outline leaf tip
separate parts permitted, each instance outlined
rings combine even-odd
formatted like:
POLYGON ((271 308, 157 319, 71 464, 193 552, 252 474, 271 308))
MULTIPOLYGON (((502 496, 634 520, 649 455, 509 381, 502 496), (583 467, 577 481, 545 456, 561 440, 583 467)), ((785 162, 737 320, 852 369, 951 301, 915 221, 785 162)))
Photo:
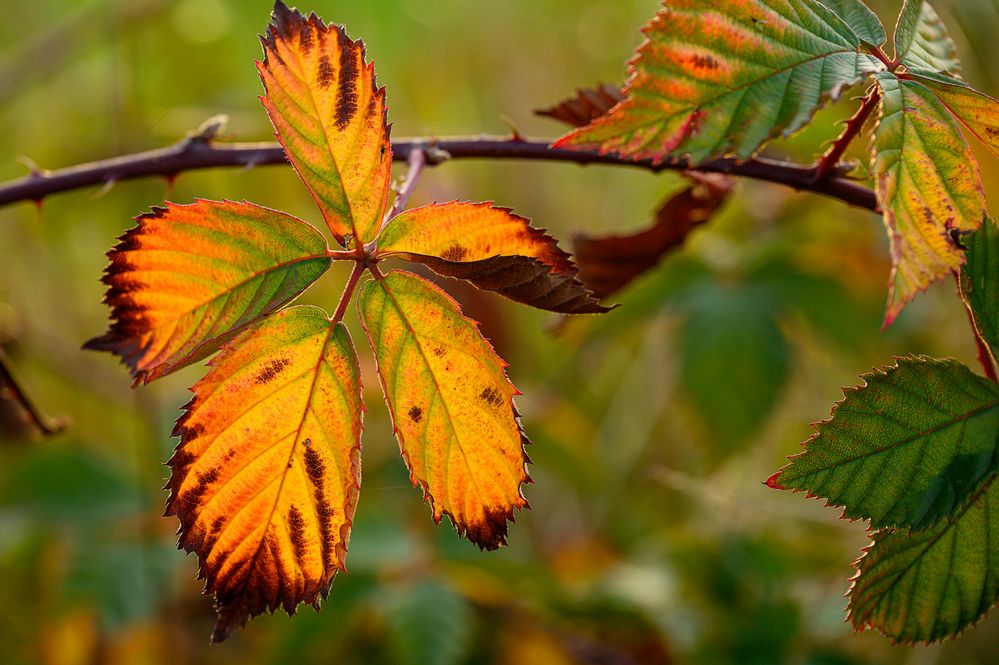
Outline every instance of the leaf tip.
POLYGON ((781 490, 786 490, 787 488, 779 482, 780 477, 783 473, 783 469, 778 471, 773 474, 766 480, 764 484, 768 487, 772 489, 781 490))

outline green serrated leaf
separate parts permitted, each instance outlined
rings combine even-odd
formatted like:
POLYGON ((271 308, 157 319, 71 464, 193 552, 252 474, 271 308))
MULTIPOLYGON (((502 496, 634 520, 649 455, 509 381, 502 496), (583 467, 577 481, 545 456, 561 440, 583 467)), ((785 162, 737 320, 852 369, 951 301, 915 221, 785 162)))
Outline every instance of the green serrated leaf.
POLYGON ((846 517, 870 519, 873 528, 898 527, 926 528, 957 509, 985 477, 999 470, 999 386, 972 373, 967 367, 955 361, 913 357, 900 359, 895 366, 863 375, 864 385, 845 391, 845 397, 833 410, 831 419, 816 425, 816 434, 804 444, 806 449, 767 482, 773 487, 805 491, 843 508, 846 517))
POLYGON ((440 584, 428 581, 417 584, 396 597, 388 605, 387 617, 390 645, 396 663, 403 665, 453 665, 461 660, 469 646, 472 635, 473 611, 466 600, 440 584))
POLYGON ((989 346, 994 360, 999 356, 999 225, 990 217, 977 232, 964 241, 967 248, 967 262, 962 272, 961 283, 962 294, 973 315, 977 330, 989 346))
POLYGON ((856 629, 877 629, 897 642, 934 642, 956 635, 983 617, 999 600, 999 507, 999 484, 994 473, 975 492, 953 518, 941 521, 932 529, 917 532, 883 531, 875 535, 873 544, 857 564, 858 572, 850 591, 849 616, 856 629))
POLYGON ((946 27, 930 4, 922 0, 905 0, 896 26, 895 39, 896 58, 901 58, 901 62, 908 66, 959 75, 962 67, 957 57, 957 47, 948 34, 946 27))
POLYGON ((877 58, 860 52, 861 40, 846 22, 817 0, 669 0, 644 31, 647 40, 632 65, 625 100, 605 115, 555 142, 556 147, 586 148, 661 161, 670 156, 688 156, 693 163, 728 154, 747 160, 771 139, 792 134, 806 125, 825 102, 838 98, 844 89, 885 68, 877 58))
POLYGON ((860 0, 821 0, 823 4, 832 10, 847 23, 860 39, 873 46, 882 46, 887 40, 887 36, 883 25, 877 15, 860 0))

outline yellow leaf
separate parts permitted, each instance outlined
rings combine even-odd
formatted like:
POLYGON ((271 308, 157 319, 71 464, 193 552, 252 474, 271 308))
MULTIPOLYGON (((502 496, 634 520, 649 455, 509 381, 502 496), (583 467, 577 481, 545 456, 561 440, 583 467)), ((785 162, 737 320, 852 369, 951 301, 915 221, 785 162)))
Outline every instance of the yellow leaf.
POLYGON ((289 160, 310 189, 330 229, 343 245, 345 236, 352 235, 357 246, 373 239, 380 225, 387 201, 392 157, 388 133, 384 88, 376 88, 373 64, 365 62, 364 45, 359 41, 352 41, 341 27, 328 26, 314 14, 307 19, 278 1, 275 5, 271 24, 263 41, 265 59, 257 67, 267 93, 262 100, 289 160))
POLYGON ((528 506, 519 488, 530 479, 526 470, 527 457, 522 447, 528 442, 521 428, 513 397, 517 392, 505 375, 505 363, 498 357, 472 321, 463 316, 456 302, 439 288, 410 273, 397 271, 363 285, 359 300, 361 319, 378 363, 378 372, 403 454, 409 466, 412 482, 421 486, 432 507, 435 521, 448 514, 459 532, 484 549, 494 549, 506 543, 507 521, 513 519, 513 510, 528 506))
POLYGON ((874 135, 874 158, 872 170, 877 182, 877 191, 891 242, 893 266, 885 325, 889 325, 907 303, 936 280, 960 268, 964 261, 964 253, 952 237, 952 233, 975 231, 985 218, 985 199, 977 163, 954 120, 933 93, 918 82, 900 79, 888 72, 875 76, 882 95, 880 119, 874 135))
POLYGON ((282 607, 291 614, 300 602, 317 604, 326 593, 337 570, 342 570, 360 482, 361 397, 358 364, 350 336, 342 323, 332 324, 321 309, 299 305, 280 311, 240 336, 213 361, 210 373, 193 387, 194 396, 174 433, 182 438, 170 463, 173 470, 167 514, 176 514, 181 522, 181 548, 198 553, 207 593, 214 593, 220 616, 212 640, 219 641, 252 616, 282 607))
POLYGON ((999 156, 999 100, 973 89, 963 82, 940 74, 911 71, 910 76, 934 92, 952 114, 960 120, 994 155, 999 156))

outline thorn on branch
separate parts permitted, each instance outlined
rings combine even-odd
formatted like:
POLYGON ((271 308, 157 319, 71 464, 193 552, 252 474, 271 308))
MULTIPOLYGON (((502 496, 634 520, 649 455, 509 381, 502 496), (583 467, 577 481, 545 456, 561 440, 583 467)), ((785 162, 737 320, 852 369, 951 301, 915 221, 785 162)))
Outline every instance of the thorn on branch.
POLYGON ((229 118, 227 114, 217 114, 207 119, 195 130, 187 135, 182 144, 185 149, 197 144, 208 144, 218 138, 228 124, 229 118))

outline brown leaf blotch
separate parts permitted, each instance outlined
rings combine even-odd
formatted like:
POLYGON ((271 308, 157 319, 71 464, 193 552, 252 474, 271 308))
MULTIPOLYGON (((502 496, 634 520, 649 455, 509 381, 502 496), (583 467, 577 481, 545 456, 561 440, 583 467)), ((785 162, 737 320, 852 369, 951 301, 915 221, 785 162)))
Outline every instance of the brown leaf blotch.
POLYGON ((297 561, 302 560, 307 550, 307 544, 305 536, 305 522, 302 514, 296 506, 292 505, 289 509, 288 518, 289 534, 297 561))
POLYGON ((265 384, 271 381, 291 364, 290 360, 283 358, 271 360, 254 378, 257 384, 265 384))
POLYGON ((316 82, 319 87, 323 89, 329 88, 332 84, 334 79, 332 67, 327 56, 323 55, 320 59, 317 71, 317 77, 316 82))
POLYGON ((495 407, 500 407, 503 403, 503 398, 499 391, 495 387, 489 386, 482 390, 478 398, 490 406, 495 407))
POLYGON ((458 244, 453 244, 444 250, 441 254, 441 258, 447 261, 456 262, 462 261, 468 254, 468 250, 464 247, 458 244))
POLYGON ((408 414, 409 418, 415 423, 419 423, 422 419, 423 413, 422 409, 419 407, 414 405, 409 409, 408 414))
POLYGON ((348 125, 358 110, 356 83, 359 73, 358 55, 352 42, 342 28, 337 31, 340 53, 340 66, 335 117, 336 126, 341 130, 348 125))

